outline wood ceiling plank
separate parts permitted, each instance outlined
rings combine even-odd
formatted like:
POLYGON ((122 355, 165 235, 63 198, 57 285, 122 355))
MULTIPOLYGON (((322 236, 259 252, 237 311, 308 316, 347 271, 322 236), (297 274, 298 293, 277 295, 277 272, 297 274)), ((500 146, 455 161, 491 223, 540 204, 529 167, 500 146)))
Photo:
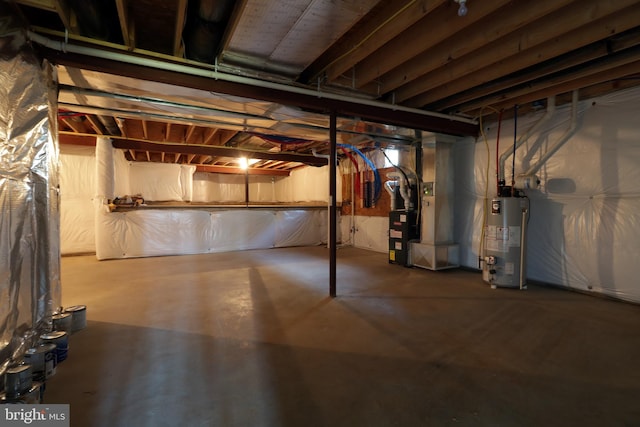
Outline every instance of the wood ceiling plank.
POLYGON ((395 1, 387 3, 385 7, 379 11, 378 16, 369 20, 367 25, 359 28, 336 43, 339 48, 331 50, 316 63, 309 72, 313 79, 326 71, 327 80, 331 82, 335 80, 358 63, 398 36, 440 6, 451 0, 445 0, 427 1, 423 0, 415 1, 400 3, 395 1))
POLYGON ((186 21, 187 0, 178 0, 174 35, 173 54, 178 57, 182 57, 184 53, 182 47, 182 35, 186 21))
POLYGON ((472 3, 473 12, 462 18, 457 15, 457 4, 451 1, 439 7, 366 58, 355 65, 356 87, 360 88, 395 68, 400 66, 404 69, 403 64, 417 55, 457 34, 467 33, 466 28, 495 12, 509 4, 512 0, 496 0, 472 3))
MULTIPOLYGON (((387 93, 455 60, 478 49, 492 49, 492 43, 534 21, 540 19, 558 9, 572 3, 579 3, 574 0, 539 0, 507 4, 464 30, 449 34, 446 39, 437 44, 433 43, 433 47, 425 50, 380 77, 380 93, 387 93), (501 25, 494 25, 497 21, 501 25)), ((473 15, 476 15, 476 7, 473 3, 473 15)), ((429 34, 434 30, 430 27, 429 34)))
POLYGON ((403 86, 394 92, 396 101, 414 107, 427 105, 459 92, 520 70, 615 34, 635 27, 640 20, 640 9, 633 5, 636 0, 622 0, 604 3, 594 0, 584 0, 579 8, 566 7, 546 18, 544 27, 537 24, 525 27, 493 44, 490 49, 480 50, 464 56, 408 85, 403 86))
POLYGON ((149 162, 151 162, 151 155, 149 151, 145 151, 147 160, 149 162))
POLYGON ((136 151, 134 150, 128 150, 129 153, 133 161, 136 161, 136 151))
POLYGON ((168 122, 166 123, 165 124, 165 135, 164 140, 166 141, 170 141, 170 136, 172 123, 168 122))
POLYGON ((175 153, 174 159, 174 163, 178 163, 181 157, 181 153, 175 153))
POLYGON ((191 164, 193 160, 196 156, 196 154, 189 154, 187 155, 187 159, 186 163, 188 164, 191 164))

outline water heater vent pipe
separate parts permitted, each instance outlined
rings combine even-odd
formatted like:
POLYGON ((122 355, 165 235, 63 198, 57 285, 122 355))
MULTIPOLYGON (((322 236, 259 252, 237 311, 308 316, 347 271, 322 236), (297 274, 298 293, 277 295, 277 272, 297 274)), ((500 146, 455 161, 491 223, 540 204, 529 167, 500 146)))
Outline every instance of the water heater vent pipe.
MULTIPOLYGON (((547 99, 547 109, 544 115, 516 142, 514 149, 518 148, 528 140, 530 136, 539 130, 543 124, 549 120, 555 111, 555 96, 552 96, 547 99)), ((506 161, 513 152, 512 148, 509 148, 502 153, 499 160, 499 170, 500 180, 504 181, 505 177, 505 167, 506 161)))

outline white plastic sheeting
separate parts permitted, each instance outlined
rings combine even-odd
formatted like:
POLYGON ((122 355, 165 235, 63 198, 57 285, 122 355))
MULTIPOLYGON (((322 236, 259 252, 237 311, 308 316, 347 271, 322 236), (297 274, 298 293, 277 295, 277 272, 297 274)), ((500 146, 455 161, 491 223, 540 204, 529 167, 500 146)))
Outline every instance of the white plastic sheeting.
MULTIPOLYGON (((99 178, 96 183, 95 224, 96 258, 104 259, 204 253, 291 246, 316 245, 326 242, 327 230, 327 210, 314 208, 300 209, 228 209, 144 208, 119 212, 108 212, 106 200, 115 196, 118 188, 123 189, 128 175, 131 185, 128 190, 143 188, 139 182, 149 180, 154 181, 147 193, 140 192, 146 200, 151 193, 158 198, 172 190, 176 196, 180 190, 184 195, 185 177, 180 168, 158 168, 151 164, 133 165, 122 162, 122 152, 113 149, 110 140, 98 137, 96 148, 96 165, 99 178), (171 172, 164 175, 164 181, 159 181, 158 172, 162 170, 171 172)), ((241 188, 244 202, 244 176, 209 176, 197 175, 193 183, 193 198, 197 201, 210 201, 216 197, 220 201, 239 201, 241 188)), ((258 196, 261 184, 268 186, 277 183, 264 177, 256 177, 253 196, 258 196)), ((193 171, 189 170, 186 175, 193 176, 193 171)))
MULTIPOLYGON (((532 202, 527 247, 527 278, 585 291, 591 291, 630 301, 640 302, 640 283, 637 279, 636 267, 640 237, 640 127, 638 120, 640 109, 640 89, 632 89, 579 103, 578 130, 543 166, 538 175, 542 181, 539 190, 526 191, 532 202)), ((461 250, 461 264, 477 268, 483 201, 486 182, 487 154, 483 141, 465 140, 456 146, 457 166, 457 207, 456 228, 461 250)), ((558 109, 553 118, 518 151, 516 157, 516 175, 530 166, 556 142, 569 126, 570 108, 566 106, 558 109)), ((496 124, 492 124, 487 133, 490 147, 489 198, 495 195, 495 144, 496 124)), ((502 123, 501 152, 513 143, 513 120, 502 123)), ((518 135, 523 134, 541 116, 543 112, 518 119, 518 135)), ((511 176, 511 158, 505 172, 508 182, 511 176)))
POLYGON ((61 206, 60 232, 61 236, 61 254, 87 253, 95 251, 95 217, 93 207, 93 200, 96 190, 96 176, 95 147, 64 145, 60 146, 60 172, 61 206))
MULTIPOLYGON (((158 201, 191 201, 192 197, 192 178, 195 171, 195 166, 172 164, 144 162, 132 162, 129 166, 129 195, 141 195, 145 200, 158 201)), ((118 150, 117 154, 122 153, 118 150)))
POLYGON ((302 246, 317 245, 326 240, 326 211, 312 209, 306 210, 236 209, 211 211, 188 209, 181 210, 171 209, 140 209, 132 211, 108 213, 104 211, 99 212, 99 226, 106 237, 100 240, 96 251, 97 259, 105 259, 207 253, 292 246, 302 246))

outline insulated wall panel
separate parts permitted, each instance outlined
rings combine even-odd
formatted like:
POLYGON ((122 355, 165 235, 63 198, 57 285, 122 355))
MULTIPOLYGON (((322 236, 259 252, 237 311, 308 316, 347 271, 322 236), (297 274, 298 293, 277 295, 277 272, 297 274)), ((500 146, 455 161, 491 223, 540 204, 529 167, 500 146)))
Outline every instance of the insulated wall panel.
MULTIPOLYGON (((542 184, 539 189, 527 191, 531 207, 527 249, 527 278, 585 291, 591 291, 630 301, 640 301, 640 287, 635 270, 640 229, 640 129, 637 118, 640 113, 640 89, 630 89, 599 98, 582 101, 579 105, 577 131, 537 172, 542 184)), ((489 198, 495 195, 495 169, 496 123, 487 130, 490 162, 487 166, 487 151, 483 142, 463 141, 456 146, 457 171, 466 171, 457 175, 457 208, 456 227, 461 248, 461 263, 476 268, 482 227, 482 211, 487 172, 489 166, 489 198)), ((517 151, 515 166, 517 175, 532 165, 559 139, 569 126, 569 106, 559 107, 552 118, 517 151)), ((541 116, 542 112, 518 120, 519 136, 528 130, 541 116)), ((502 124, 501 144, 513 140, 513 120, 502 124)), ((505 174, 510 182, 511 159, 508 159, 505 174)))

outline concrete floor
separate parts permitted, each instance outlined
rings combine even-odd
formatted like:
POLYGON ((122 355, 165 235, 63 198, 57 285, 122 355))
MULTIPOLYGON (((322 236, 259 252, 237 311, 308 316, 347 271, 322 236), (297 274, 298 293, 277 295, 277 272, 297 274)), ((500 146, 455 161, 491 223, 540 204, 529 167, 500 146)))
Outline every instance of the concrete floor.
POLYGON ((62 258, 63 305, 87 304, 88 328, 71 336, 69 356, 46 386, 45 403, 70 403, 72 426, 469 426, 640 426, 640 307, 555 289, 532 286, 526 291, 488 288, 477 273, 457 270, 433 272, 387 264, 386 255, 350 248, 338 250, 338 298, 328 298, 328 251, 324 247, 263 250, 206 255, 138 259, 97 262, 93 256, 62 258))

